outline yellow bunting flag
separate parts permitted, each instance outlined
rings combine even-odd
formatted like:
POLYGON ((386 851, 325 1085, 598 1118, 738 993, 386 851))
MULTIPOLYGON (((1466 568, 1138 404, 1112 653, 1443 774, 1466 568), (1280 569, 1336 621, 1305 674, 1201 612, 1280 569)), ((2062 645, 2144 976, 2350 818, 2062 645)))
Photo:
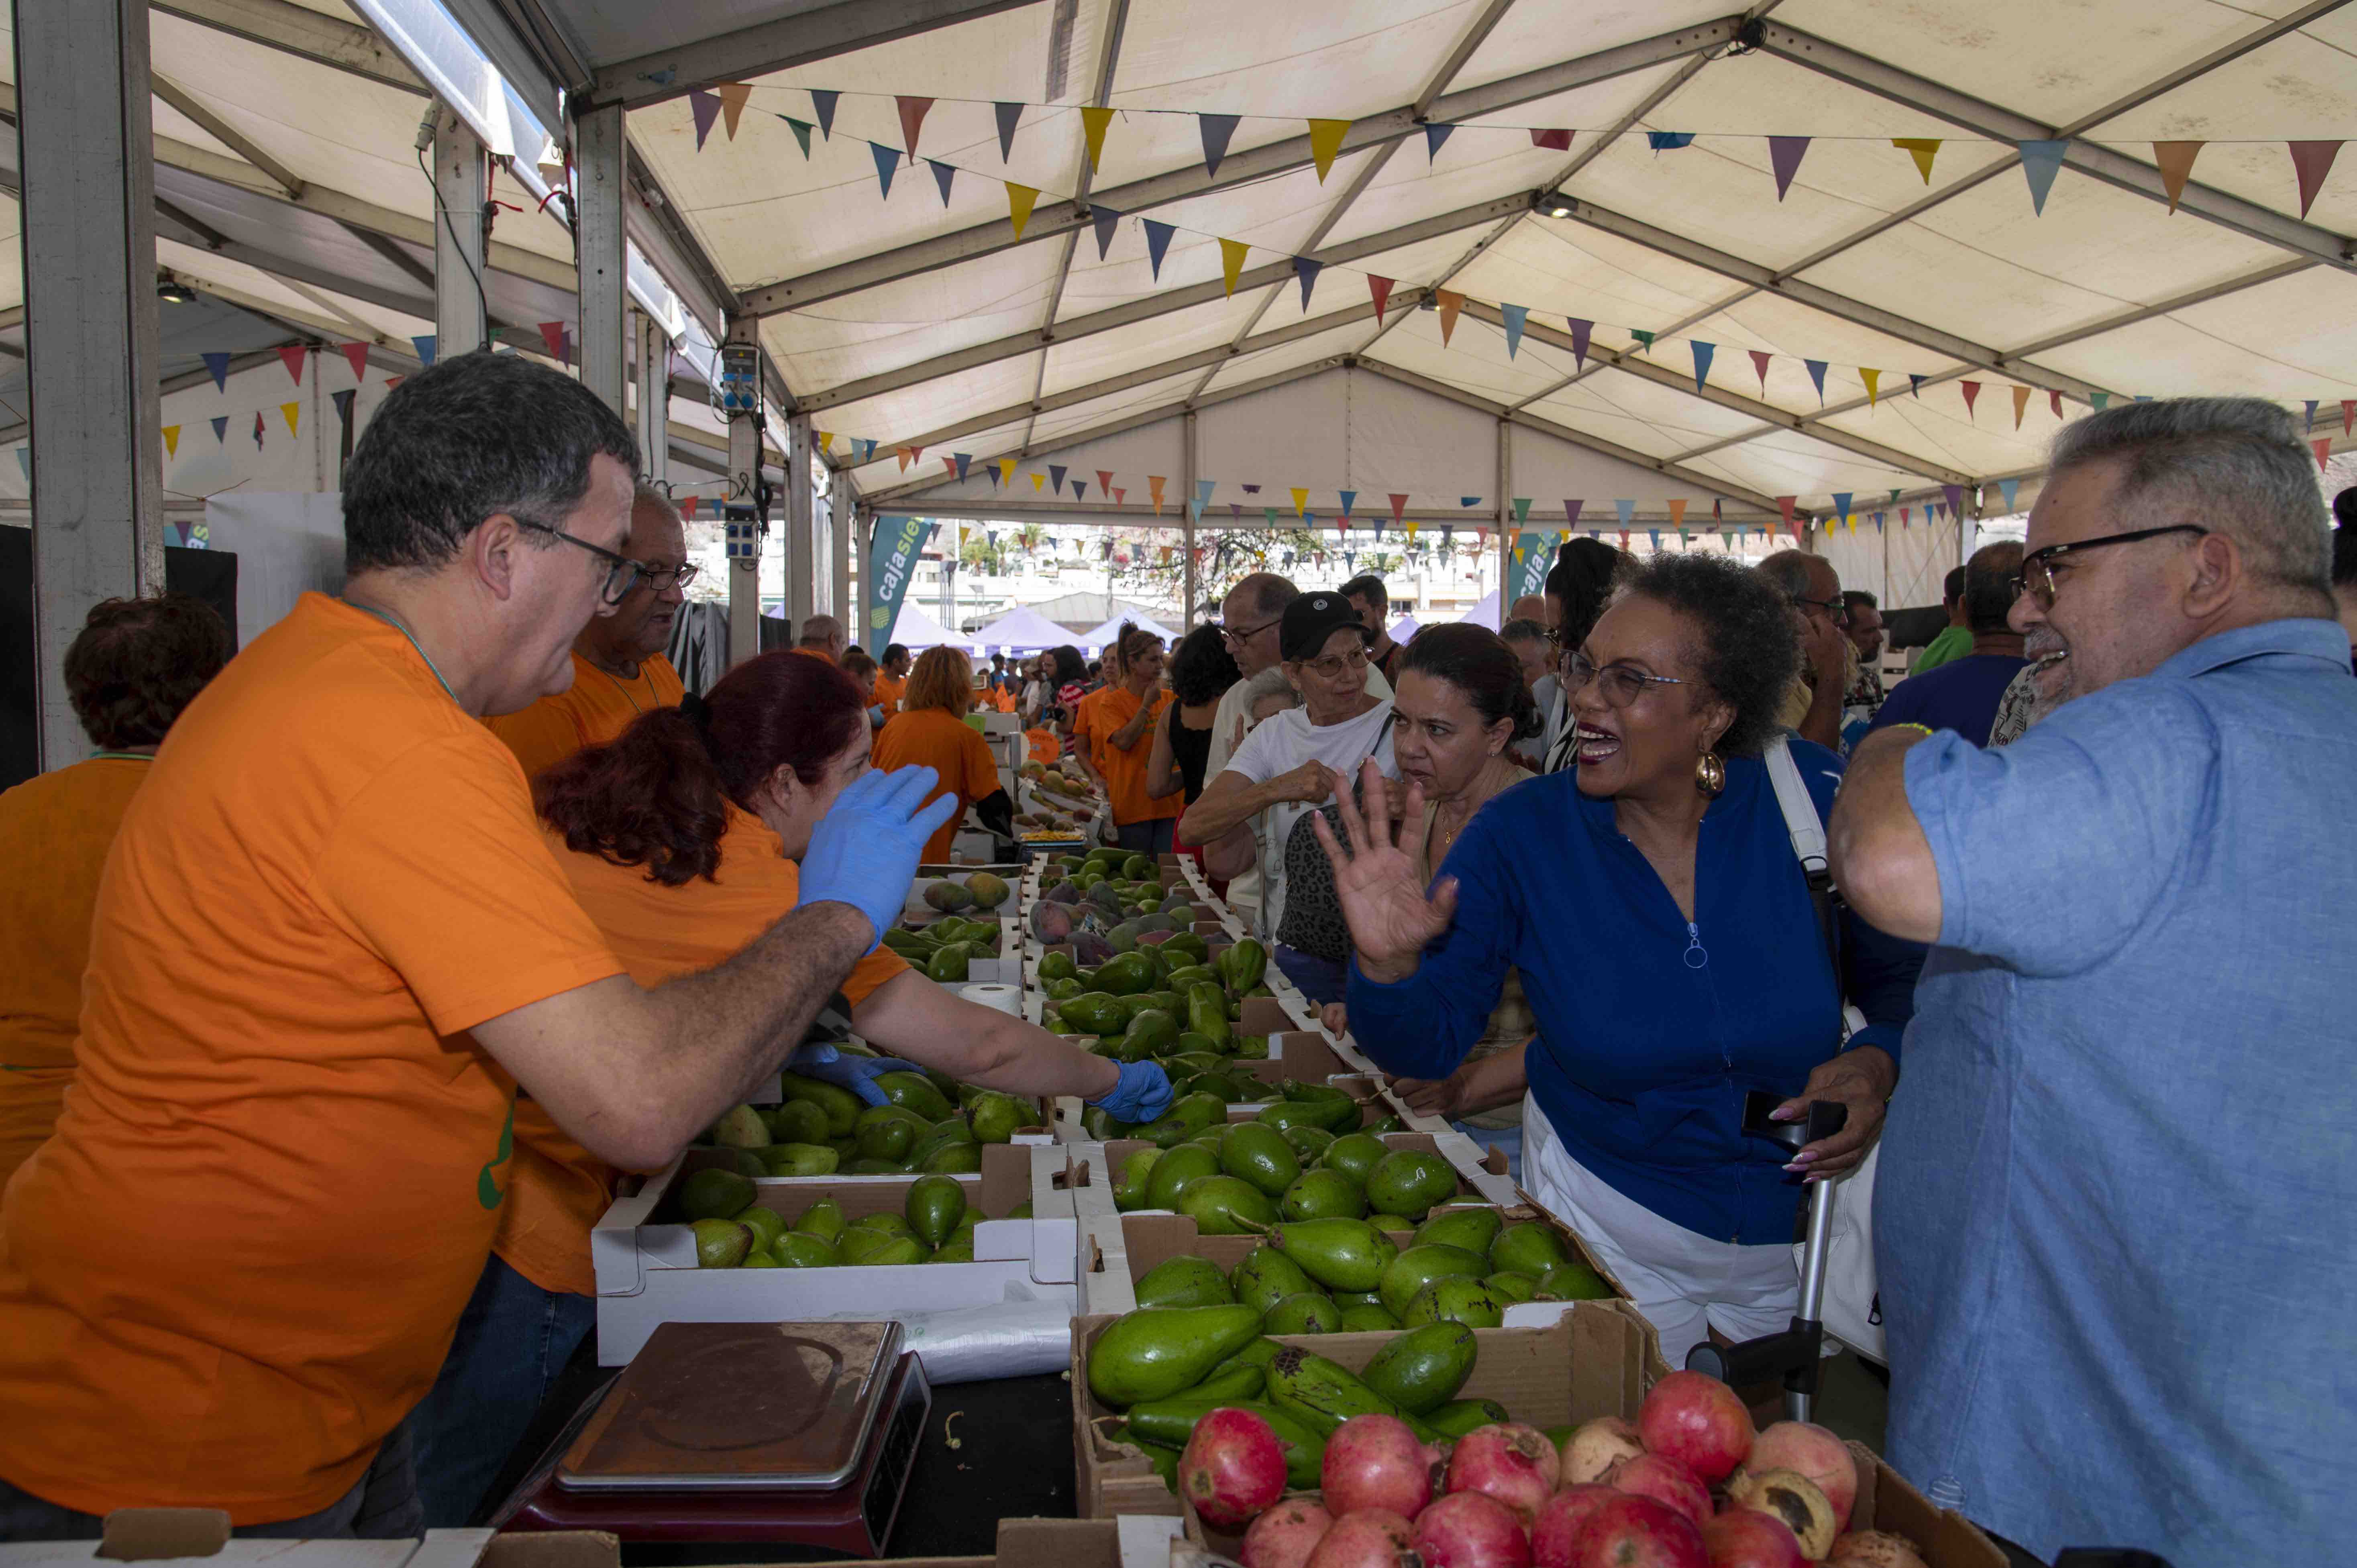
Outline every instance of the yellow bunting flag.
POLYGON ((2016 430, 2020 428, 2031 390, 2028 387, 2017 385, 2011 388, 2016 430))
POLYGON ((721 101, 726 134, 732 143, 737 134, 740 117, 749 99, 750 84, 744 82, 719 83, 714 90, 721 101))
POLYGON ((1002 484, 1010 485, 1017 465, 1017 460, 1012 458, 997 459, 996 465, 999 469, 1002 484))
POLYGON ((1164 488, 1167 482, 1167 477, 1148 475, 1152 500, 1157 515, 1160 515, 1164 501, 1164 488))
POLYGON ((831 455, 831 445, 834 438, 834 433, 821 430, 816 433, 823 455, 831 455))
POLYGON ((2158 141, 2152 144, 2155 159, 2162 177, 2170 212, 2176 211, 2194 160, 2205 144, 2201 141, 2158 141))
POLYGON ((1087 153, 1092 173, 1099 169, 1106 129, 1114 112, 1111 107, 1083 107, 1079 111, 1083 122, 1087 153))
POLYGON ((1413 543, 1416 536, 1418 522, 1412 521, 1405 522, 1406 536, 1409 542, 1413 543))
POLYGON ((1878 394, 1878 382, 1881 372, 1879 369, 1860 367, 1859 372, 1867 392, 1869 407, 1875 406, 1878 394))
POLYGON ((1034 487, 1035 493, 1041 492, 1044 485, 1045 476, 1038 472, 1032 472, 1028 476, 1034 487))
POLYGON ((1306 513, 1306 501, 1308 491, 1306 488, 1293 487, 1289 492, 1298 517, 1306 513))
POLYGON ((181 426, 177 424, 163 427, 162 434, 169 456, 176 456, 178 442, 181 426))
POLYGON ((1687 498, 1670 498, 1667 503, 1670 521, 1674 528, 1682 527, 1688 502, 1687 498))
POLYGON ((1308 123, 1314 164, 1321 185, 1325 181, 1342 142, 1353 122, 1340 119, 1309 119, 1308 123))
POLYGON ((1012 182, 1006 182, 1005 186, 1010 210, 1010 218, 1015 237, 1019 241, 1024 231, 1039 194, 1038 189, 1012 182))
POLYGON ((1893 138, 1891 145, 1909 153, 1913 160, 1925 185, 1929 186, 1934 158, 1942 145, 1942 138, 1893 138))
POLYGON ((1248 242, 1222 238, 1217 241, 1221 249, 1223 277, 1227 295, 1232 296, 1249 249, 1248 242))
POLYGON ((1464 294, 1447 290, 1437 290, 1435 295, 1437 305, 1440 328, 1445 348, 1448 344, 1465 300, 1464 294))
POLYGON ((301 404, 297 402, 290 402, 280 404, 280 411, 285 421, 291 435, 298 434, 298 417, 301 404))
POLYGON ((1855 536, 1857 530, 1857 517, 1855 513, 1845 515, 1844 521, 1847 533, 1855 536))

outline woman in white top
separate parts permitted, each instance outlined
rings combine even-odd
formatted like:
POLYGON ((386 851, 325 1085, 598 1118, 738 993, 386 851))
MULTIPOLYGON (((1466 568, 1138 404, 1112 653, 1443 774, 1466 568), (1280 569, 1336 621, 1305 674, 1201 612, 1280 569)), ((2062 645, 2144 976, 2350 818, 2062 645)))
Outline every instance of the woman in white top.
MULTIPOLYGON (((1276 714, 1252 731, 1180 821, 1179 836, 1195 843, 1211 843, 1246 821, 1255 821, 1262 882, 1260 924, 1264 934, 1275 933, 1286 920, 1285 850, 1293 827, 1305 811, 1332 799, 1337 785, 1353 779, 1371 756, 1385 778, 1396 778, 1392 745, 1390 704, 1368 693, 1367 634, 1349 601, 1337 593, 1318 591, 1299 595, 1286 607, 1279 629, 1282 667, 1304 705, 1276 714)), ((1272 956, 1281 972, 1316 1002, 1340 1000, 1344 989, 1347 954, 1333 959, 1272 942, 1272 956)), ((1331 886, 1322 886, 1310 895, 1332 906, 1331 886)), ((1322 911, 1340 932, 1339 904, 1322 911)))

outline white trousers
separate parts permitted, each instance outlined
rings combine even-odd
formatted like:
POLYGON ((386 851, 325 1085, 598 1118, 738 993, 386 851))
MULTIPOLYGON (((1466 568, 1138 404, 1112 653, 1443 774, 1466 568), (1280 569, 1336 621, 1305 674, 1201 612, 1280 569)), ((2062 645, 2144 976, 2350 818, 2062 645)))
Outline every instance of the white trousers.
POLYGON ((1629 1291, 1636 1306, 1657 1330, 1663 1357, 1673 1370, 1684 1368, 1686 1353, 1714 1328, 1729 1340, 1740 1341, 1784 1330, 1797 1306, 1798 1277, 1791 1243, 1748 1245, 1719 1241, 1675 1224, 1623 1195, 1572 1160, 1534 1098, 1526 1095, 1523 1106, 1522 1178, 1525 1190, 1575 1230, 1602 1265, 1629 1291))

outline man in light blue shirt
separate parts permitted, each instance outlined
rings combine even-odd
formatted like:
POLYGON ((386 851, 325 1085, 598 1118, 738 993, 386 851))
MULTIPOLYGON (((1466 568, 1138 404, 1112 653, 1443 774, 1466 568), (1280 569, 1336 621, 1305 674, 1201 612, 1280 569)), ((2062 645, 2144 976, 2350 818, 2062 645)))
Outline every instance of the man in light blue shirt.
POLYGON ((1889 1458, 1922 1489, 2047 1560, 2066 1546, 2139 1546, 2189 1565, 2346 1562, 2349 1466, 2357 1451, 2357 693, 2330 592, 2325 516, 2310 457, 2284 410, 2255 400, 2183 400, 2115 407, 2067 428, 2031 519, 2014 626, 2025 633, 2045 720, 2001 751, 1909 727, 1872 735, 1855 755, 1830 828, 1835 873, 1857 913, 1885 931, 1939 943, 1924 965, 1883 1143, 1874 1218, 1892 1376, 1889 1458))

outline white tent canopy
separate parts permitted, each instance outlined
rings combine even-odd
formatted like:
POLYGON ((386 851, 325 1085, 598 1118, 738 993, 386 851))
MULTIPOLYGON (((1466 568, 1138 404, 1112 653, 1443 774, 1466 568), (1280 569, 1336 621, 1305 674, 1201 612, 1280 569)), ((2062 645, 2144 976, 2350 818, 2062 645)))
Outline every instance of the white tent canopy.
POLYGON ((1174 632, 1150 617, 1136 615, 1133 616, 1116 616, 1084 632, 1078 634, 1074 639, 1082 647, 1109 647, 1114 643, 1125 623, 1160 638, 1168 645, 1183 634, 1174 632))
POLYGON ((969 633, 972 646, 998 650, 1041 650, 1073 641, 1072 634, 1028 607, 1018 607, 969 633))
POLYGON ((917 650, 945 645, 971 653, 977 647, 973 639, 946 628, 916 604, 910 600, 900 607, 886 645, 897 643, 917 650))
POLYGON ((1421 628, 1421 623, 1413 615, 1402 615, 1388 629, 1388 634, 1394 642, 1405 644, 1411 639, 1421 628))

